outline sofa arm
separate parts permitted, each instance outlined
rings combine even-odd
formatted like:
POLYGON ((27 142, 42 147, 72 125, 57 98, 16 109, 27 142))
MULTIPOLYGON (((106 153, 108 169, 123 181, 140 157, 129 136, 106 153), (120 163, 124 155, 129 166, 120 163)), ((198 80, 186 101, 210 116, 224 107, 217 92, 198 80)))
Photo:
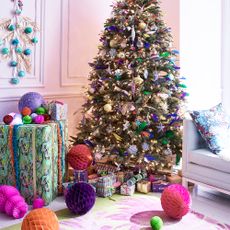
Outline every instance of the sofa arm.
POLYGON ((203 139, 196 129, 195 125, 192 120, 186 119, 183 122, 183 151, 187 152, 193 150, 199 149, 200 148, 204 148, 205 144, 203 139))

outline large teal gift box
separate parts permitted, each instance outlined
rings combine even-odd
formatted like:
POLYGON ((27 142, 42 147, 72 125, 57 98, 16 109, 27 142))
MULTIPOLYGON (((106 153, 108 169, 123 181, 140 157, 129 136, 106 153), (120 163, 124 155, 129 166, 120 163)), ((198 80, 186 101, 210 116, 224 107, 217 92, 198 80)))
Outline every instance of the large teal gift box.
POLYGON ((67 135, 67 128, 66 121, 57 121, 44 124, 34 124, 13 126, 4 125, 0 125, 0 184, 7 184, 15 186, 19 189, 21 194, 29 204, 32 204, 34 198, 39 197, 43 198, 47 206, 58 194, 62 192, 62 186, 65 176, 65 162, 67 135))

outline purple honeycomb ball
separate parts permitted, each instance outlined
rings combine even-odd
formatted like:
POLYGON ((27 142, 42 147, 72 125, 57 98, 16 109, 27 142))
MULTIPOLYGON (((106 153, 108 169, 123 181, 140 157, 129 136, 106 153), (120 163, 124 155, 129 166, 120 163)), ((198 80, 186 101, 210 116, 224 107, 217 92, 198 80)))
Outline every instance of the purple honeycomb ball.
POLYGON ((89 184, 84 182, 78 182, 80 183, 76 183, 69 188, 65 198, 65 201, 68 208, 71 212, 75 214, 82 215, 86 213, 94 206, 96 198, 96 194, 93 187, 89 184))
POLYGON ((29 107, 32 111, 33 112, 44 103, 44 98, 38 93, 34 92, 31 92, 24 94, 19 101, 18 106, 19 111, 21 112, 24 107, 29 107))

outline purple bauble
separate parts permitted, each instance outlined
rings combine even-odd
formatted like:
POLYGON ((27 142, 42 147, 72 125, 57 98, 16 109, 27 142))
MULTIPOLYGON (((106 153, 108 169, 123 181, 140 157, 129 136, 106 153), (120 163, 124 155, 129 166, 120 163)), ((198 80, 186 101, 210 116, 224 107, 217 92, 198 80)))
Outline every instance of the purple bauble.
POLYGON ((19 111, 21 112, 24 107, 29 107, 32 111, 33 112, 44 103, 44 98, 38 93, 34 92, 31 92, 24 94, 19 101, 18 106, 19 111))
POLYGON ((66 204, 68 208, 72 213, 81 215, 86 213, 94 206, 96 198, 96 194, 94 189, 90 184, 83 182, 78 182, 80 183, 76 183, 69 188, 65 198, 66 204))

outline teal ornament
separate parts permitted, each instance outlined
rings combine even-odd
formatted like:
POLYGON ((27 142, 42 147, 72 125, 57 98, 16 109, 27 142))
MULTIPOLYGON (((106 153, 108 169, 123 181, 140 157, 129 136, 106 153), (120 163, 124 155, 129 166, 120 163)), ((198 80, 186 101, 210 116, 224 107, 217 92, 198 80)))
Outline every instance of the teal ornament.
POLYGON ((9 49, 5 47, 5 48, 2 49, 1 52, 4 56, 5 55, 9 54, 9 49))
POLYGON ((18 45, 19 44, 19 40, 16 38, 14 39, 12 39, 11 44, 14 45, 18 45))
POLYGON ((31 54, 31 50, 28 48, 29 49, 25 49, 23 53, 25 54, 23 55, 29 56, 31 54))
POLYGON ((18 47, 15 49, 16 53, 21 54, 23 50, 22 49, 21 47, 18 47))
POLYGON ((11 61, 10 64, 11 67, 16 67, 18 63, 15 61, 11 61))
POLYGON ((11 78, 11 79, 10 83, 15 85, 19 84, 19 79, 15 77, 11 78))
POLYGON ((25 75, 25 71, 19 71, 18 73, 18 77, 24 77, 25 75))
POLYGON ((12 24, 11 23, 8 27, 9 32, 10 31, 14 31, 16 28, 16 26, 12 24))
POLYGON ((26 27, 24 31, 26 34, 29 34, 33 32, 33 29, 30 27, 26 27))
POLYGON ((35 37, 31 39, 32 43, 38 43, 38 39, 39 38, 35 37))
POLYGON ((161 230, 163 227, 163 223, 162 219, 158 216, 155 216, 151 218, 150 222, 151 228, 152 226, 152 230, 161 230))
POLYGON ((19 15, 23 12, 19 9, 17 9, 15 12, 15 14, 19 15))

